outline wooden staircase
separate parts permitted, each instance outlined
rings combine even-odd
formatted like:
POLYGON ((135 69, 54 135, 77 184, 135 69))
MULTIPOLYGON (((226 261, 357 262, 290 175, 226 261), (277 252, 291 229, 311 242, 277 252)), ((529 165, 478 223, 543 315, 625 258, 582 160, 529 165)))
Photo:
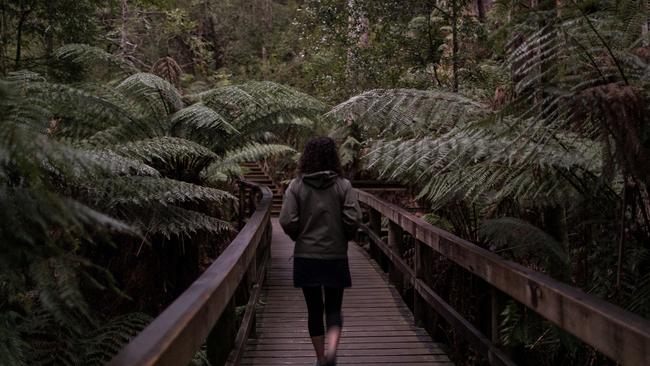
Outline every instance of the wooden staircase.
POLYGON ((264 172, 259 163, 255 162, 247 162, 240 165, 244 170, 244 178, 249 181, 258 184, 268 186, 272 190, 273 194, 273 203, 271 213, 272 216, 275 217, 279 216, 280 211, 282 204, 282 193, 280 189, 274 185, 271 178, 264 172))

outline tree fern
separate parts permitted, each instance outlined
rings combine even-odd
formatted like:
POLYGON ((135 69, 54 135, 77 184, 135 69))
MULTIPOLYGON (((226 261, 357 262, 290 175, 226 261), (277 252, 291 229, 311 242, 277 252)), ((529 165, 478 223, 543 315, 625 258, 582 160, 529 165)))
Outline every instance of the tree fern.
POLYGON ((202 173, 202 178, 210 184, 217 186, 229 178, 227 177, 242 175, 243 172, 240 166, 241 163, 252 161, 256 161, 280 155, 295 154, 295 150, 289 146, 276 144, 268 144, 250 143, 239 148, 226 152, 224 156, 207 167, 202 173))
POLYGON ((173 236, 187 236, 200 231, 216 234, 222 234, 233 229, 232 225, 228 222, 196 211, 184 209, 176 206, 167 206, 156 209, 150 209, 140 215, 134 219, 134 226, 141 228, 148 237, 159 233, 169 239, 173 236))
POLYGON ((29 348, 29 344, 22 338, 18 328, 20 318, 19 314, 13 311, 6 311, 1 313, 0 314, 0 337, 3 341, 0 344, 0 364, 7 365, 25 365, 29 348))
POLYGON ((166 80, 152 74, 142 73, 138 73, 128 77, 117 86, 117 89, 144 101, 144 103, 148 103, 155 115, 170 115, 182 109, 184 105, 179 91, 171 84, 166 80))
POLYGON ((560 243, 544 231, 520 219, 509 217, 503 217, 497 219, 487 220, 483 221, 479 230, 480 236, 491 245, 490 249, 501 253, 508 252, 513 254, 515 260, 522 261, 531 256, 533 261, 540 260, 547 263, 543 267, 548 269, 553 277, 560 279, 567 279, 570 272, 570 257, 567 249, 564 244, 560 243))
POLYGON ((54 53, 54 57, 58 59, 68 61, 86 67, 89 65, 107 66, 110 68, 119 70, 124 74, 137 72, 137 69, 123 58, 109 53, 97 47, 84 44, 66 44, 57 49, 54 53))
POLYGON ((172 117, 173 128, 178 131, 186 131, 190 130, 199 131, 210 131, 225 132, 229 134, 238 133, 238 131, 221 115, 212 109, 200 103, 196 103, 177 112, 172 117))
POLYGON ((82 352, 81 360, 83 365, 95 365, 99 366, 104 365, 129 341, 149 324, 152 320, 150 316, 140 313, 128 313, 111 319, 110 319, 103 324, 88 332, 75 346, 79 348, 82 352))
POLYGON ((516 136, 500 136, 487 130, 455 129, 435 139, 426 138, 405 140, 375 141, 365 156, 368 167, 378 172, 379 176, 388 179, 419 184, 422 188, 420 196, 428 199, 435 207, 439 207, 454 199, 480 200, 484 203, 513 198, 534 206, 538 203, 545 204, 561 201, 578 194, 569 181, 565 179, 565 174, 598 171, 599 167, 594 157, 597 152, 591 143, 583 139, 566 137, 563 144, 532 145, 516 136))
POLYGON ((393 90, 372 90, 352 98, 329 111, 327 115, 342 121, 353 121, 366 130, 368 136, 419 137, 448 132, 451 128, 482 119, 489 111, 489 107, 457 94, 433 90, 427 91, 408 89, 395 89, 393 90))
POLYGON ((123 155, 129 155, 128 153, 121 155, 115 151, 107 149, 91 150, 79 149, 78 153, 87 158, 96 166, 101 169, 109 172, 113 175, 131 175, 154 176, 159 176, 160 174, 156 169, 144 163, 142 158, 136 154, 137 160, 123 155))
POLYGON ((219 203, 229 199, 235 199, 232 195, 224 191, 166 178, 152 177, 130 177, 117 177, 95 182, 92 187, 88 187, 88 199, 94 200, 97 205, 108 208, 112 208, 116 206, 136 206, 145 207, 152 202, 164 205, 169 205, 190 202, 214 202, 219 203))
POLYGON ((249 82, 241 85, 221 87, 199 94, 194 98, 201 100, 203 104, 212 109, 222 116, 237 129, 241 132, 251 132, 261 127, 269 128, 276 124, 300 122, 305 118, 312 119, 318 119, 325 110, 325 105, 312 97, 285 86, 270 82, 249 82))
POLYGON ((217 158, 216 154, 200 144, 184 139, 173 137, 161 137, 150 139, 135 141, 124 144, 113 146, 112 150, 120 154, 139 160, 160 170, 171 171, 180 171, 185 170, 198 173, 212 161, 217 158))
POLYGON ((91 320, 89 309, 79 287, 79 281, 75 267, 77 264, 62 257, 51 257, 32 263, 30 267, 31 276, 39 289, 39 299, 40 303, 47 312, 52 315, 54 320, 60 325, 69 328, 74 332, 81 333, 83 328, 88 325, 91 320))

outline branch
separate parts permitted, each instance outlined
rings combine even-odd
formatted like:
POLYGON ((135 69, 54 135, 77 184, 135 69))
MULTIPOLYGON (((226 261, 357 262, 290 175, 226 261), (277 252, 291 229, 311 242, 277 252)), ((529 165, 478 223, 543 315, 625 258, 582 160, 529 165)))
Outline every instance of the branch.
POLYGON ((573 4, 578 8, 582 16, 586 21, 590 28, 596 35, 608 52, 613 62, 614 62, 626 85, 629 85, 629 83, 620 64, 618 60, 613 53, 613 52, 608 43, 604 39, 595 27, 591 21, 582 8, 578 6, 575 0, 573 0, 573 4))

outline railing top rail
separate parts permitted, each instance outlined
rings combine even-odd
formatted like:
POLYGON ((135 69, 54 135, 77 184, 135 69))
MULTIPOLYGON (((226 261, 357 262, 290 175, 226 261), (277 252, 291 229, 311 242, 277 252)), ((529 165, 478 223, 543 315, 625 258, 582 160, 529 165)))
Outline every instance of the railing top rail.
POLYGON ((267 187, 243 181, 243 185, 261 190, 262 197, 248 222, 224 251, 189 288, 185 291, 112 359, 109 365, 187 365, 194 354, 198 350, 228 304, 251 262, 270 217, 272 202, 272 191, 267 187))
POLYGON ((510 296, 609 357, 625 365, 650 365, 650 320, 646 319, 589 294, 511 261, 504 259, 496 254, 434 226, 395 205, 364 191, 356 190, 360 201, 389 219, 418 240, 510 296))

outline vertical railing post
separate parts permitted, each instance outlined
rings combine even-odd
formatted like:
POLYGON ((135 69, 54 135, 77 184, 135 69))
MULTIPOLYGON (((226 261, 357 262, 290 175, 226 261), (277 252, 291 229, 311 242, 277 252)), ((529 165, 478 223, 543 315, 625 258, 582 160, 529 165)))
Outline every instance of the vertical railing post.
MULTIPOLYGON (((259 285, 259 278, 258 263, 257 255, 253 255, 250 265, 248 275, 247 273, 248 279, 247 284, 249 296, 252 296, 256 285, 259 285)), ((253 308, 253 314, 251 328, 249 336, 256 339, 256 323, 255 308, 253 308)), ((264 242, 262 238, 260 245, 264 242)))
POLYGON ((251 188, 248 192, 247 203, 248 209, 248 213, 249 217, 254 211, 254 202, 253 204, 254 198, 254 190, 252 189, 251 188))
POLYGON ((228 304, 208 336, 206 342, 207 357, 211 365, 215 365, 217 366, 224 365, 232 348, 234 347, 237 330, 235 322, 236 315, 234 301, 234 297, 228 304))
MULTIPOLYGON (((379 237, 381 237, 381 216, 380 212, 372 208, 369 208, 369 228, 379 237)), ((370 239, 370 252, 371 256, 375 261, 380 262, 380 252, 378 249, 376 244, 370 239)))
POLYGON ((504 306, 503 295, 497 288, 491 287, 490 293, 491 311, 490 327, 491 337, 491 341, 496 345, 501 345, 500 338, 499 330, 500 322, 500 315, 503 310, 504 306))
POLYGON ((238 217, 239 221, 239 227, 240 231, 243 228, 244 224, 244 197, 245 191, 244 193, 245 188, 244 184, 241 182, 239 182, 239 205, 238 209, 239 213, 238 217))
MULTIPOLYGON (((373 208, 369 208, 368 218, 370 219, 369 226, 371 230, 381 238, 381 213, 373 208)), ((370 244, 370 255, 375 261, 379 262, 379 254, 380 252, 376 245, 371 239, 370 244)))
MULTIPOLYGON (((415 240, 415 249, 414 268, 416 279, 421 281, 426 285, 431 286, 433 281, 432 275, 433 257, 433 250, 426 244, 419 240, 415 240)), ((430 309, 427 303, 420 295, 416 287, 414 294, 413 302, 414 316, 416 321, 420 326, 431 327, 429 319, 430 309)), ((433 334, 434 329, 429 329, 432 334, 433 334)))
MULTIPOLYGON (((403 243, 403 229, 397 224, 389 220, 388 244, 393 253, 397 254, 401 259, 401 255, 403 243)), ((389 278, 400 294, 403 294, 404 289, 403 276, 399 270, 397 270, 395 265, 389 260, 389 278)))

